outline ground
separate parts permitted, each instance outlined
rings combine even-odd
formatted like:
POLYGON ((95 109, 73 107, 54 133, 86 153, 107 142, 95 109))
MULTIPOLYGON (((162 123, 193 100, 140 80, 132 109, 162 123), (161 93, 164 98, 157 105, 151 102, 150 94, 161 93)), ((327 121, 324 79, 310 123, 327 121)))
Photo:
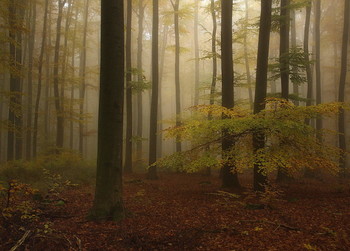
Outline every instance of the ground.
MULTIPOLYGON (((272 189, 258 200, 250 190, 249 180, 243 182, 246 188, 242 191, 221 191, 218 177, 207 177, 196 174, 161 174, 159 180, 154 181, 146 180, 144 175, 129 175, 124 178, 124 199, 127 216, 122 222, 89 222, 86 218, 93 199, 93 186, 79 186, 67 189, 60 195, 64 202, 45 207, 36 228, 44 227, 46 233, 30 232, 18 249, 23 250, 255 250, 350 250, 350 193, 349 186, 317 181, 297 181, 272 189)), ((8 236, 6 241, 0 244, 0 250, 8 250, 15 245, 25 232, 25 227, 17 232, 18 236, 8 236)))

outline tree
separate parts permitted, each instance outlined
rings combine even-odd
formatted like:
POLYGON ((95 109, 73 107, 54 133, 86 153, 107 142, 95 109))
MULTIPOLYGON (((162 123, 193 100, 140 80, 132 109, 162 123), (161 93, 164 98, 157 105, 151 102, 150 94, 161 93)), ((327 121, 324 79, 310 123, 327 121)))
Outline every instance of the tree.
POLYGON ((85 99, 86 81, 86 71, 87 51, 87 47, 86 49, 87 41, 87 36, 88 20, 89 6, 90 0, 86 0, 85 3, 84 17, 83 32, 83 38, 82 45, 80 53, 80 65, 79 69, 80 85, 79 96, 80 100, 79 109, 80 120, 79 127, 79 151, 82 156, 83 154, 83 150, 84 128, 84 122, 83 118, 84 114, 84 103, 85 99))
POLYGON ((98 146, 97 167, 95 196, 93 206, 90 212, 90 218, 96 220, 120 220, 125 217, 122 195, 122 159, 123 137, 123 113, 124 91, 124 1, 117 1, 101 0, 101 55, 100 78, 100 90, 98 132, 98 146))
POLYGON ((53 86, 54 84, 54 91, 55 105, 57 125, 56 132, 56 148, 63 148, 64 136, 64 119, 63 102, 63 98, 59 90, 59 57, 60 49, 61 35, 61 31, 63 12, 64 5, 66 4, 66 0, 59 0, 58 5, 58 14, 56 30, 56 36, 54 56, 54 67, 53 71, 54 79, 53 86))
POLYGON ((131 62, 131 39, 132 17, 132 1, 127 1, 127 13, 126 36, 126 47, 125 45, 126 51, 126 109, 127 115, 126 134, 126 138, 125 159, 124 168, 125 172, 132 173, 132 122, 133 124, 132 117, 132 89, 131 80, 132 76, 131 69, 132 71, 131 62))
POLYGON ((157 173, 157 169, 155 165, 154 165, 156 161, 157 157, 157 126, 158 104, 158 85, 159 79, 158 46, 159 14, 159 9, 158 0, 153 0, 153 7, 152 30, 152 89, 151 106, 150 123, 149 146, 149 164, 148 175, 147 175, 149 179, 158 179, 157 173))
MULTIPOLYGON (((315 32, 315 57, 316 55, 315 63, 315 67, 316 73, 315 77, 316 83, 316 105, 321 104, 321 54, 320 37, 320 33, 321 11, 321 0, 316 0, 315 3, 315 28, 314 26, 315 32)), ((322 118, 318 117, 316 120, 316 129, 320 132, 323 126, 322 125, 322 118)), ((322 140, 322 136, 319 132, 316 137, 320 140, 322 140)))
MULTIPOLYGON (((221 22, 221 51, 222 87, 222 106, 226 108, 230 109, 234 107, 234 79, 232 49, 232 1, 226 0, 221 0, 221 9, 222 13, 221 22)), ((231 158, 222 168, 222 187, 240 187, 237 171, 235 169, 234 164, 234 160, 231 158)), ((223 158, 230 158, 228 152, 233 148, 235 143, 233 139, 227 135, 227 132, 223 131, 222 144, 223 158)))
MULTIPOLYGON (((342 42, 341 66, 339 86, 338 101, 345 102, 345 88, 347 72, 348 56, 349 29, 350 13, 349 15, 350 7, 350 2, 347 0, 345 0, 343 29, 342 42)), ((345 128, 345 118, 344 109, 340 108, 338 119, 339 144, 339 148, 341 148, 344 152, 340 159, 339 164, 340 168, 346 168, 346 151, 345 128)))
MULTIPOLYGON (((305 20, 304 35, 303 50, 304 48, 305 61, 310 62, 309 53, 309 35, 310 29, 311 9, 312 1, 308 0, 306 7, 306 15, 305 20)), ((307 97, 306 106, 310 106, 312 103, 312 97, 313 87, 312 74, 311 65, 309 62, 306 66, 307 84, 307 97)), ((308 118, 305 122, 306 124, 310 124, 310 120, 308 118)))
MULTIPOLYGON (((262 0, 261 5, 260 26, 259 30, 258 51, 257 60, 256 83, 255 95, 254 104, 254 114, 258 113, 265 109, 266 102, 267 84, 268 58, 270 39, 271 22, 271 18, 272 0, 262 0)), ((263 191, 265 187, 264 187, 267 181, 267 177, 262 167, 261 160, 257 159, 254 163, 254 190, 259 191, 263 191)), ((265 137, 263 133, 256 130, 253 134, 253 147, 255 153, 262 150, 265 146, 265 137)))
POLYGON ((194 40, 195 60, 195 78, 194 93, 195 91, 194 100, 194 104, 195 106, 198 105, 199 101, 199 50, 198 31, 198 17, 199 5, 199 1, 195 0, 194 0, 195 4, 194 26, 194 40))
MULTIPOLYGON (((180 44, 179 23, 179 6, 180 0, 175 0, 175 2, 171 0, 171 3, 173 7, 174 11, 174 17, 175 39, 175 80, 176 112, 176 126, 180 126, 181 124, 181 119, 180 115, 181 109, 181 105, 180 98, 181 100, 180 89, 180 44)), ((181 142, 180 138, 176 138, 176 152, 181 152, 181 142)))
POLYGON ((48 10, 48 1, 50 0, 45 0, 44 15, 41 46, 39 58, 38 63, 38 84, 36 98, 35 105, 34 118, 34 122, 33 129, 34 127, 33 138, 33 157, 35 158, 37 154, 38 129, 39 109, 40 102, 41 98, 42 86, 42 80, 43 76, 42 72, 43 68, 43 61, 46 44, 46 38, 48 10))
MULTIPOLYGON (((144 32, 143 26, 145 5, 143 5, 143 0, 139 0, 138 5, 138 27, 137 48, 137 58, 138 84, 143 83, 144 80, 143 75, 142 61, 143 57, 142 58, 143 42, 143 30, 144 32)), ((142 108, 142 91, 138 91, 137 94, 137 136, 139 139, 137 142, 136 149, 137 155, 137 159, 139 162, 142 158, 142 127, 143 123, 142 108)))

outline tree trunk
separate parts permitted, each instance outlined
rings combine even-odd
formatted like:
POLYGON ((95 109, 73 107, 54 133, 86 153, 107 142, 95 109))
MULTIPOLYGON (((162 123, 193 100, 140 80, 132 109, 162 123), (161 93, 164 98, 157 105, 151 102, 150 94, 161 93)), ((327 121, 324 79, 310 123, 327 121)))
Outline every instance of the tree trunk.
MULTIPOLYGON (((233 55, 232 44, 232 0, 222 0, 221 3, 222 18, 221 21, 221 55, 222 83, 222 106, 229 109, 234 107, 234 81, 233 60, 232 53, 233 55)), ((228 152, 233 148, 235 143, 233 139, 229 136, 227 132, 223 131, 222 148, 222 156, 228 160, 224 165, 221 170, 222 178, 222 187, 232 187, 236 188, 240 187, 238 176, 235 166, 233 163, 234 161, 232 157, 230 157, 228 152)))
MULTIPOLYGON (((338 100, 340 102, 345 102, 345 90, 347 71, 348 53, 349 31, 349 25, 350 17, 349 13, 350 9, 350 2, 347 0, 345 0, 344 15, 343 33, 342 42, 341 66, 340 77, 339 87, 338 100)), ((343 153, 339 161, 339 167, 343 169, 346 167, 346 154, 345 123, 344 109, 341 108, 339 112, 338 122, 339 142, 339 147, 343 152, 343 153)))
MULTIPOLYGON (((272 0, 262 0, 261 3, 261 7, 260 26, 259 31, 258 50, 257 61, 256 84, 254 104, 254 115, 265 109, 265 101, 267 90, 267 79, 269 46, 270 42, 271 16, 272 0)), ((267 180, 267 176, 263 167, 261 160, 257 158, 254 164, 254 191, 264 191, 267 180)), ((264 133, 260 131, 253 132, 253 147, 255 155, 259 151, 265 147, 265 137, 264 133)))
POLYGON ((59 57, 60 49, 61 31, 61 27, 63 12, 63 8, 67 0, 59 0, 58 7, 58 14, 56 32, 56 38, 54 56, 54 67, 53 71, 54 77, 54 90, 55 106, 57 123, 56 126, 56 148, 63 148, 64 136, 64 121, 63 102, 63 98, 60 94, 59 89, 59 57))
MULTIPOLYGON (((243 39, 244 39, 243 43, 244 47, 244 55, 245 65, 247 78, 247 82, 248 94, 250 107, 253 111, 253 94, 251 84, 252 86, 251 71, 250 73, 249 60, 248 50, 247 41, 247 26, 244 32, 244 36, 243 39)), ((249 9, 248 0, 245 0, 245 19, 246 25, 248 25, 249 17, 249 9)))
MULTIPOLYGON (((144 12, 145 6, 143 6, 143 0, 139 0, 138 7, 139 12, 138 19, 138 32, 137 53, 137 60, 138 78, 138 82, 139 84, 143 83, 144 79, 143 78, 142 55, 143 45, 143 30, 144 12)), ((137 159, 138 163, 141 163, 142 157, 142 139, 143 135, 142 130, 143 126, 142 105, 142 91, 139 91, 137 95, 137 134, 138 138, 139 138, 137 142, 136 149, 137 159)))
POLYGON ((43 60, 45 49, 47 45, 46 46, 47 27, 48 5, 48 1, 50 0, 45 0, 44 18, 43 25, 42 37, 40 53, 38 63, 38 83, 36 99, 35 105, 33 133, 33 157, 36 158, 37 154, 38 129, 39 107, 41 98, 42 84, 42 78, 43 60))
POLYGON ((122 159, 123 137, 123 113, 124 91, 124 22, 123 1, 117 1, 101 0, 101 57, 100 80, 99 116, 98 123, 98 146, 97 167, 95 196, 92 208, 90 212, 90 218, 96 220, 122 220, 125 216, 122 198, 122 159))
POLYGON ((213 24, 212 37, 212 42, 211 46, 212 52, 212 77, 210 93, 210 105, 213 105, 215 100, 215 94, 217 75, 217 60, 216 41, 217 25, 215 8, 215 4, 214 0, 211 0, 211 12, 213 24))
MULTIPOLYGON (((179 23, 179 4, 180 0, 175 0, 175 3, 173 4, 174 12, 174 16, 175 38, 175 84, 176 106, 176 126, 180 126, 181 124, 181 104, 180 83, 180 44, 179 23)), ((179 136, 177 136, 176 139, 176 152, 181 152, 182 148, 181 144, 181 140, 179 136)))
POLYGON ((132 173, 132 122, 133 124, 132 117, 132 89, 131 82, 132 78, 131 49, 131 40, 132 18, 132 1, 127 1, 127 13, 126 36, 126 110, 127 114, 126 133, 125 161, 124 168, 125 172, 132 173))
POLYGON ((194 104, 196 107, 199 103, 199 50, 198 31, 198 16, 199 6, 199 2, 198 0, 194 0, 195 2, 195 8, 194 27, 194 40, 195 60, 195 76, 194 95, 194 104))
POLYGON ((153 5, 152 38, 152 93, 151 102, 150 123, 149 146, 149 164, 148 175, 147 175, 149 179, 156 179, 158 178, 156 165, 155 167, 154 163, 156 162, 157 146, 157 125, 158 103, 158 92, 159 72, 158 57, 159 59, 158 52, 158 41, 159 19, 159 7, 158 0, 153 0, 153 5))
MULTIPOLYGON (((315 3, 315 40, 316 58, 315 62, 316 72, 316 105, 321 104, 321 64, 320 37, 320 29, 321 9, 321 0, 316 0, 315 3)), ((322 129, 323 125, 322 118, 319 116, 316 120, 316 129, 318 130, 317 135, 318 140, 322 142, 322 135, 320 131, 322 129)))
POLYGON ((84 122, 85 124, 84 115, 84 108, 85 96, 86 82, 85 84, 86 78, 86 66, 87 48, 86 50, 87 42, 87 34, 88 20, 88 16, 89 6, 90 0, 86 0, 85 4, 84 19, 84 24, 83 37, 82 46, 80 54, 80 61, 79 76, 81 81, 79 93, 79 97, 80 101, 79 106, 79 118, 80 116, 79 123, 79 151, 82 156, 84 156, 83 154, 84 128, 84 122))
MULTIPOLYGON (((304 42, 303 46, 305 58, 305 60, 307 63, 306 67, 307 85, 307 97, 306 106, 311 106, 312 104, 312 97, 313 87, 312 72, 309 55, 309 36, 311 13, 312 2, 313 1, 309 0, 306 7, 305 27, 304 30, 304 42)), ((306 119, 305 122, 306 124, 310 125, 310 119, 306 119)))

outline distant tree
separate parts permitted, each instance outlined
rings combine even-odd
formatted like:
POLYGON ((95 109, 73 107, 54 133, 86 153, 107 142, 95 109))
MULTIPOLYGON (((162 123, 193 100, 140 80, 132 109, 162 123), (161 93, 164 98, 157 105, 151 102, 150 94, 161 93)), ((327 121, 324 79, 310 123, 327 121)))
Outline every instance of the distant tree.
MULTIPOLYGON (((226 108, 230 109, 234 107, 234 74, 233 70, 232 31, 232 0, 221 0, 221 58, 222 80, 222 106, 226 108)), ((222 187, 240 187, 238 176, 237 172, 235 168, 234 161, 231 156, 231 160, 226 162, 222 168, 222 187)), ((228 135, 226 131, 223 131, 222 144, 223 157, 228 159, 230 155, 228 152, 233 148, 235 143, 233 139, 228 135)), ((222 116, 225 118, 225 115, 222 116)))
POLYGON ((158 41, 159 33, 158 35, 159 25, 159 7, 158 0, 153 0, 153 7, 152 30, 152 91, 151 104, 150 123, 149 146, 149 166, 147 178, 152 179, 158 179, 157 173, 157 169, 155 165, 154 165, 156 161, 157 157, 157 128, 158 106, 158 94, 159 72, 159 65, 158 58, 159 60, 158 51, 158 41))
MULTIPOLYGON (((174 0, 176 1, 171 0, 171 3, 173 7, 174 11, 174 18, 175 40, 175 93, 176 99, 175 97, 176 103, 176 126, 180 126, 181 124, 180 111, 181 113, 181 105, 180 84, 180 43, 179 22, 179 8, 180 0, 174 0)), ((180 138, 176 138, 176 152, 181 152, 181 143, 180 138)))
POLYGON ((132 18, 132 1, 127 1, 127 11, 126 16, 127 14, 126 33, 126 46, 125 44, 126 52, 126 109, 127 114, 126 132, 126 136, 125 159, 124 168, 125 172, 130 173, 132 172, 132 128, 133 123, 132 118, 132 87, 131 82, 132 78, 131 51, 131 40, 132 18))
MULTIPOLYGON (((311 13, 312 1, 308 0, 305 8, 306 8, 305 20, 304 33, 304 39, 303 46, 305 58, 305 61, 310 61, 309 56, 309 41, 310 25, 311 13)), ((306 106, 310 106, 312 103, 313 81, 312 78, 312 72, 311 65, 309 62, 306 66, 307 86, 307 97, 306 106)), ((305 122, 306 124, 310 124, 310 120, 308 118, 305 122)))
POLYGON ((124 16, 124 5, 123 1, 117 1, 101 0, 101 53, 99 114, 97 167, 95 196, 93 205, 89 217, 94 220, 121 220, 125 215, 122 197, 122 159, 123 137, 123 114, 124 92, 124 16))
MULTIPOLYGON (((342 42, 341 66, 339 86, 338 101, 343 103, 345 100, 345 91, 346 79, 348 67, 347 68, 348 60, 348 46, 349 38, 350 6, 350 2, 347 0, 345 0, 343 29, 342 42)), ((345 132, 346 134, 345 125, 345 118, 344 109, 340 108, 338 120, 339 142, 339 146, 344 152, 340 159, 339 164, 340 168, 346 168, 346 147, 345 132)))
POLYGON ((85 3, 84 17, 83 26, 83 32, 82 45, 80 53, 79 77, 80 79, 79 100, 80 98, 79 111, 80 120, 79 127, 79 151, 82 156, 83 154, 84 130, 84 104, 85 100, 86 84, 86 72, 87 50, 87 38, 88 20, 89 8, 90 0, 86 0, 85 3))
POLYGON ((54 65, 53 74, 54 79, 53 83, 54 91, 54 95, 56 115, 56 148, 63 148, 64 136, 64 119, 63 102, 62 91, 60 94, 59 85, 59 56, 60 52, 61 34, 61 30, 63 14, 63 10, 65 3, 66 5, 66 0, 58 0, 58 14, 56 30, 56 37, 54 55, 54 65))
MULTIPOLYGON (((248 88, 249 102, 251 109, 253 109, 253 95, 251 86, 252 82, 252 79, 249 64, 248 45, 248 31, 247 26, 246 29, 244 31, 243 41, 244 51, 244 56, 245 64, 247 79, 248 88)), ((245 21, 246 25, 248 25, 249 17, 249 7, 248 0, 245 0, 245 21)))
MULTIPOLYGON (((268 59, 270 39, 271 22, 271 18, 272 0, 261 0, 261 10, 259 32, 258 48, 257 63, 256 80, 256 84, 254 104, 254 114, 258 113, 265 109, 266 102, 267 84, 268 59)), ((264 191, 267 180, 267 176, 262 167, 261 160, 257 159, 254 163, 254 190, 259 191, 264 191)), ((253 133, 253 147, 255 153, 262 150, 265 146, 265 135, 261 132, 257 131, 253 133)))
POLYGON ((34 115, 33 136, 33 157, 35 158, 37 155, 38 130, 39 111, 39 107, 41 98, 42 86, 43 72, 42 74, 43 68, 43 64, 44 54, 46 46, 46 40, 47 38, 46 33, 47 29, 48 13, 48 1, 50 0, 45 0, 44 15, 41 44, 40 52, 38 62, 38 84, 36 97, 34 115))
MULTIPOLYGON (((321 0, 315 0, 315 20, 314 24, 315 40, 315 69, 316 73, 315 77, 316 85, 316 105, 321 104, 322 100, 321 99, 322 92, 321 87, 321 45, 320 36, 321 30, 320 32, 321 12, 321 0)), ((322 136, 320 132, 323 126, 322 120, 321 116, 316 119, 316 128, 319 132, 316 137, 320 140, 322 140, 322 136)))
POLYGON ((195 4, 194 11, 194 43, 195 63, 195 73, 194 98, 194 104, 195 106, 198 105, 199 101, 199 48, 198 29, 199 23, 198 19, 199 19, 198 15, 199 9, 199 2, 198 0, 194 0, 195 4))

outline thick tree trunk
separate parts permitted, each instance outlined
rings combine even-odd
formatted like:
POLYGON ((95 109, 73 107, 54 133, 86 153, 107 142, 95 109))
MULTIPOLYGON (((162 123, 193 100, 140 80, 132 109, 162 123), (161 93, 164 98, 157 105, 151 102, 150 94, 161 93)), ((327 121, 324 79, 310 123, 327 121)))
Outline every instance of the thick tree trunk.
MULTIPOLYGON (((265 0, 261 2, 261 9, 260 24, 258 46, 257 68, 256 77, 256 84, 254 104, 254 115, 265 109, 265 101, 267 90, 267 79, 269 46, 270 42, 271 16, 272 0, 265 0)), ((267 176, 263 167, 261 160, 257 158, 254 164, 254 191, 264 191, 267 180, 267 176)), ((253 132, 253 143, 254 153, 256 154, 265 147, 265 134, 259 131, 253 132)))
POLYGON ((90 212, 90 218, 96 220, 122 220, 125 216, 122 198, 122 159, 123 137, 123 113, 124 91, 124 22, 123 1, 117 1, 101 0, 101 57, 100 80, 100 88, 98 132, 98 148, 97 167, 95 196, 93 206, 90 212))
MULTIPOLYGON (((222 87, 222 106, 229 109, 234 107, 234 73, 233 69, 232 30, 232 0, 222 0, 221 3, 222 18, 221 21, 221 51, 222 87)), ((222 154, 223 158, 228 159, 222 168, 221 172, 222 176, 222 187, 232 187, 236 188, 240 187, 238 178, 238 174, 233 163, 234 161, 228 152, 233 148, 235 143, 233 139, 226 133, 228 132, 223 131, 222 148, 222 154)))

